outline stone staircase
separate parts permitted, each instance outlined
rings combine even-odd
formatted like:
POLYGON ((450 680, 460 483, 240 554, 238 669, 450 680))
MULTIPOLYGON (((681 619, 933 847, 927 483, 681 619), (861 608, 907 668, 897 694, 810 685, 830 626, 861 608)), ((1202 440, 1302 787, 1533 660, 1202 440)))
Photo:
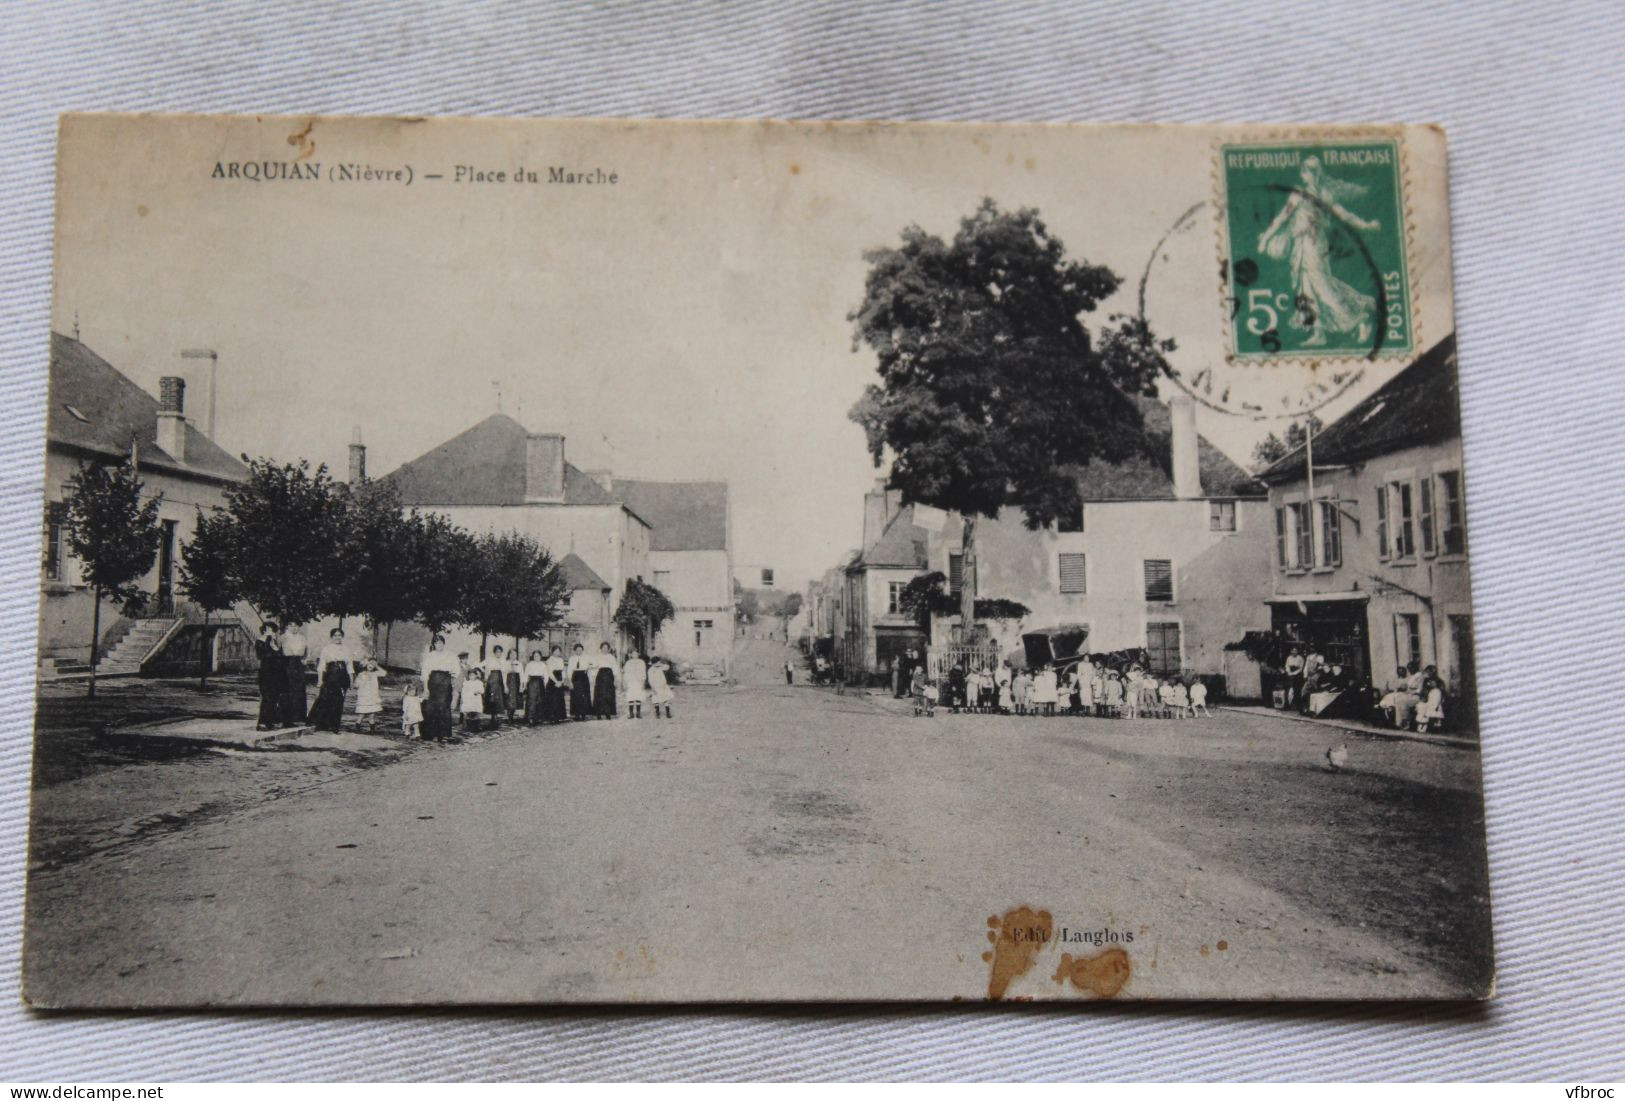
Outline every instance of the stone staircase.
POLYGON ((723 667, 714 663, 696 663, 689 668, 685 679, 686 683, 701 685, 722 685, 725 679, 723 667))
POLYGON ((101 658, 97 668, 97 676, 131 675, 139 673, 142 662, 181 621, 175 617, 138 619, 118 642, 101 658))

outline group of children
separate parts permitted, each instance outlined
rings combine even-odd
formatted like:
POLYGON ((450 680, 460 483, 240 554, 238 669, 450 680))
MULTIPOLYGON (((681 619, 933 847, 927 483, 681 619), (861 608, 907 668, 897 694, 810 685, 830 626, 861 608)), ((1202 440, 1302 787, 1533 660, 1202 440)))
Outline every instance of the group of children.
POLYGON ((911 685, 915 715, 931 717, 938 705, 948 706, 952 712, 1028 715, 1088 715, 1105 718, 1176 717, 1194 718, 1198 711, 1208 716, 1206 685, 1194 677, 1188 685, 1177 677, 1160 679, 1136 663, 1120 673, 1098 661, 1080 662, 1064 670, 1049 662, 1035 671, 1013 668, 1008 659, 995 667, 978 666, 967 670, 962 664, 953 667, 941 685, 922 668, 915 669, 911 685))

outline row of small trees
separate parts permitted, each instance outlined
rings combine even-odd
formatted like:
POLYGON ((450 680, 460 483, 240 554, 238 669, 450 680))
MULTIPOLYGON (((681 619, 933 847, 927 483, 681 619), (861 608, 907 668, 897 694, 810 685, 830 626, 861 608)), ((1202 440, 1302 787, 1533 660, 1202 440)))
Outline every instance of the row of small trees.
POLYGON ((456 623, 486 636, 533 637, 558 623, 569 594, 553 555, 532 538, 516 533, 474 535, 439 515, 404 509, 393 483, 372 481, 351 485, 335 482, 324 466, 251 459, 248 479, 226 490, 224 509, 199 513, 194 537, 181 551, 181 588, 205 612, 221 611, 246 601, 264 617, 283 623, 305 623, 330 616, 359 619, 371 628, 415 620, 434 632, 456 623))
MULTIPOLYGON (((246 602, 266 619, 297 625, 328 617, 362 620, 372 631, 399 622, 417 622, 435 633, 455 624, 489 637, 533 638, 559 623, 571 594, 552 553, 532 538, 516 533, 475 535, 439 515, 404 509, 397 490, 389 482, 337 483, 324 466, 247 458, 249 478, 227 489, 221 510, 199 510, 194 535, 180 551, 180 590, 208 616, 246 602)), ((94 695, 101 602, 109 598, 134 614, 146 598, 137 585, 153 566, 159 543, 159 497, 146 497, 137 472, 131 465, 84 466, 70 481, 66 512, 66 540, 95 596, 90 691, 94 695)), ((642 645, 675 613, 670 601, 653 586, 633 580, 613 618, 642 645)))

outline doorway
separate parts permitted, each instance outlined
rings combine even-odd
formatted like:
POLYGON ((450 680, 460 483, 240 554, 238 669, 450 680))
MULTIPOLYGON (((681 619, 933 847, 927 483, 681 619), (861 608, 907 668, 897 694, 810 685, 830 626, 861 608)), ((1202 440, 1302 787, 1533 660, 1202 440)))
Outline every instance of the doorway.
POLYGON ((160 536, 155 614, 161 616, 172 616, 174 612, 174 578, 177 522, 173 520, 163 520, 160 525, 160 536))

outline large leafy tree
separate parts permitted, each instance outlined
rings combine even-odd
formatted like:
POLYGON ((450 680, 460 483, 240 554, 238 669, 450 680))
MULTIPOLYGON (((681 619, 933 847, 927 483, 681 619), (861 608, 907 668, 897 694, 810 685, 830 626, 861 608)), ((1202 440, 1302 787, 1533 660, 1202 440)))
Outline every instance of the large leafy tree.
POLYGON ((341 553, 349 568, 338 580, 333 611, 344 617, 357 615, 376 631, 379 625, 413 618, 413 594, 410 588, 412 565, 411 557, 418 545, 410 536, 414 518, 403 511, 398 489, 391 482, 369 481, 339 488, 345 499, 345 547, 341 553))
POLYGON ((662 591, 652 585, 633 578, 627 582, 626 589, 613 617, 616 624, 634 637, 636 647, 647 651, 661 626, 675 617, 675 607, 662 591))
POLYGON ((212 613, 229 609, 241 598, 242 587, 237 570, 237 526, 228 512, 213 510, 206 512, 199 508, 192 538, 181 548, 180 586, 191 601, 204 611, 204 652, 200 665, 200 683, 206 685, 211 663, 209 648, 211 644, 209 617, 212 613))
POLYGON ((877 357, 878 384, 870 385, 849 414, 865 431, 876 466, 891 455, 890 487, 901 490, 904 500, 958 512, 964 517, 962 615, 968 631, 975 619, 975 529, 977 517, 995 518, 1006 506, 1019 507, 1029 527, 1043 526, 1082 507, 1073 468, 1095 457, 1119 461, 1144 444, 1140 416, 1130 394, 1150 392, 1172 342, 1157 340, 1142 320, 1116 318, 1097 346, 1081 320, 1119 287, 1120 278, 1106 267, 1072 259, 1034 210, 1001 211, 990 198, 962 222, 951 243, 911 225, 898 246, 870 250, 864 301, 850 316, 855 326, 855 348, 866 344, 877 357))
POLYGON ((533 638, 560 620, 560 613, 569 596, 564 578, 550 552, 532 538, 515 532, 478 536, 465 576, 464 599, 457 621, 482 634, 482 660, 485 638, 492 635, 510 637, 517 648, 521 638, 533 638))
POLYGON ((79 560, 83 577, 94 596, 88 695, 94 699, 99 658, 100 614, 102 599, 112 599, 128 610, 134 610, 146 597, 135 585, 153 566, 160 541, 159 512, 161 497, 144 498, 143 484, 133 466, 103 464, 79 468, 67 484, 66 539, 71 553, 79 560))
POLYGON ((247 460, 249 479, 226 490, 226 508, 232 518, 237 577, 241 595, 265 616, 286 624, 309 623, 323 615, 342 611, 355 565, 350 558, 353 546, 348 497, 330 476, 325 464, 312 469, 308 461, 280 464, 265 458, 247 460))
POLYGON ((442 632, 449 624, 460 622, 467 605, 466 591, 470 581, 471 566, 478 552, 478 540, 440 514, 414 514, 409 515, 404 537, 410 546, 406 554, 405 590, 409 595, 409 604, 403 609, 404 617, 417 621, 434 633, 442 632))

